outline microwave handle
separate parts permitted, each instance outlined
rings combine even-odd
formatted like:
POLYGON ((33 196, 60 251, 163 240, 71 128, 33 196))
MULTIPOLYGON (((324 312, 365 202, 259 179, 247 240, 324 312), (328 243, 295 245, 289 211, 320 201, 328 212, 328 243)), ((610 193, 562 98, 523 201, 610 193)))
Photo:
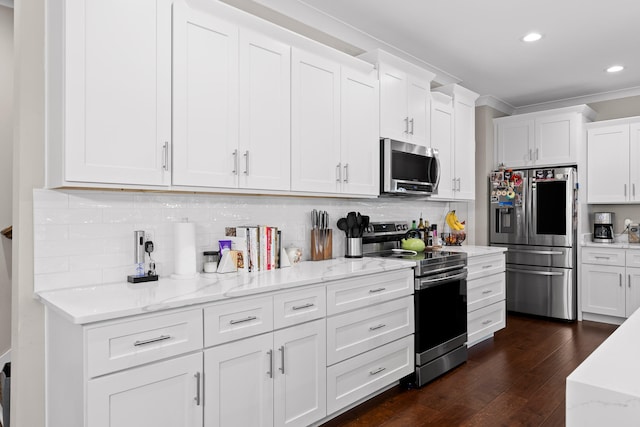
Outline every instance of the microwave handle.
POLYGON ((439 159, 436 155, 436 157, 434 157, 436 161, 437 172, 437 176, 436 181, 434 187, 436 189, 438 189, 441 176, 441 164, 439 159))

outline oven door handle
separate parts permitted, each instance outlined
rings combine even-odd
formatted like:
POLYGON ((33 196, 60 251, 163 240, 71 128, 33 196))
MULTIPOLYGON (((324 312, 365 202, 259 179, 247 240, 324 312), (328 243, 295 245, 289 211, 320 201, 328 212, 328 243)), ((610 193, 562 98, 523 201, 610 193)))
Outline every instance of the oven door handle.
POLYGON ((467 277, 467 271, 465 271, 457 274, 445 277, 431 278, 433 279, 425 278, 420 278, 416 289, 424 289, 437 286, 454 281, 464 279, 467 277))
POLYGON ((532 270, 520 269, 506 268, 506 271, 511 272, 526 274, 536 275, 547 276, 562 276, 566 273, 560 272, 536 271, 532 270))

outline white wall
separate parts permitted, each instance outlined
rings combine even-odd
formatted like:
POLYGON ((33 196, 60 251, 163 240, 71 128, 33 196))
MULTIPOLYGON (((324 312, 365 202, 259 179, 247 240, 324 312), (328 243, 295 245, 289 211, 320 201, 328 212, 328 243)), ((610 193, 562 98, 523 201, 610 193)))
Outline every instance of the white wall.
MULTIPOLYGON (((0 230, 12 225, 12 173, 13 129, 13 9, 0 5, 0 230)), ((0 357, 11 349, 11 280, 12 246, 11 241, 4 237, 0 237, 0 357)))
POLYGON ((44 107, 45 103, 44 42, 44 28, 45 0, 16 1, 14 12, 14 134, 13 157, 13 228, 12 293, 12 369, 11 425, 17 427, 44 426, 44 312, 42 305, 33 298, 33 188, 41 188, 44 184, 44 132, 45 124, 44 107))

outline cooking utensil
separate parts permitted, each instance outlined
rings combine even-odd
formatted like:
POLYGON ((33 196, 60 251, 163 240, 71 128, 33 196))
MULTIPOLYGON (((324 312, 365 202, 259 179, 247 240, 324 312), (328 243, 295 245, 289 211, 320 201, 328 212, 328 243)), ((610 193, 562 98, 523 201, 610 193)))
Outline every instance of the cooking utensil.
POLYGON ((357 224, 357 217, 355 212, 349 212, 347 216, 347 224, 348 228, 347 237, 349 238, 356 237, 358 237, 354 235, 357 224))

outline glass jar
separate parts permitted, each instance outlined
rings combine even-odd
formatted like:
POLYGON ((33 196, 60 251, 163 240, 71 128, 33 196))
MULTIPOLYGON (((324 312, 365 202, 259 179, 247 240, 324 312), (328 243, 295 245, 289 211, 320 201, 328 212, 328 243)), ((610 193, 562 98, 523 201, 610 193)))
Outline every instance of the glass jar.
POLYGON ((203 251, 204 261, 203 268, 205 273, 215 273, 217 270, 219 255, 219 251, 203 251))

